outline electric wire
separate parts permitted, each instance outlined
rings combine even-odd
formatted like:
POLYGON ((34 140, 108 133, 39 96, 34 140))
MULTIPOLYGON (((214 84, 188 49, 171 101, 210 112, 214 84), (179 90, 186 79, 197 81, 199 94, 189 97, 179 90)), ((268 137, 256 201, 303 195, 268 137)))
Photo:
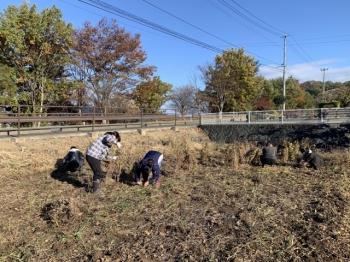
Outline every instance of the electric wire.
MULTIPOLYGON (((59 1, 72 6, 90 13, 101 17, 105 17, 104 16, 100 14, 81 7, 73 4, 69 2, 63 0, 59 0, 59 1)), ((167 37, 165 36, 163 35, 165 34, 157 34, 150 31, 145 30, 140 27, 138 27, 125 23, 121 23, 123 22, 118 21, 119 24, 122 24, 139 30, 149 33, 154 34, 158 36, 167 37)))
POLYGON ((256 22, 245 15, 232 6, 224 0, 218 0, 218 1, 232 11, 240 16, 254 25, 268 32, 277 36, 281 36, 281 33, 279 33, 268 28, 256 22))
POLYGON ((94 7, 116 15, 118 15, 124 18, 138 23, 144 25, 153 29, 164 33, 180 39, 187 42, 191 43, 204 48, 221 54, 224 50, 205 43, 195 39, 174 31, 142 18, 122 10, 118 8, 108 4, 102 1, 96 0, 86 0, 95 4, 89 3, 83 0, 79 0, 79 1, 94 7))
MULTIPOLYGON (((143 25, 180 39, 196 45, 218 53, 223 53, 224 50, 205 43, 172 30, 137 16, 123 10, 99 0, 79 0, 79 1, 99 9, 103 10, 112 14, 120 16, 124 18, 143 25), (92 4, 87 2, 92 2, 92 4)), ((249 53, 264 60, 274 63, 276 63, 268 59, 255 54, 251 53, 247 51, 249 53)))
MULTIPOLYGON (((94 7, 113 14, 118 15, 124 18, 169 35, 179 39, 196 45, 221 54, 224 50, 214 46, 205 43, 195 39, 174 31, 142 18, 127 12, 98 0, 86 0, 103 6, 103 8, 90 4, 83 0, 79 0, 79 1, 94 7), (109 9, 113 10, 115 12, 111 12, 109 9), (113 13, 117 12, 118 14, 113 13)), ((294 37, 292 37, 297 47, 299 47, 306 56, 306 57, 298 51, 292 43, 287 44, 299 57, 312 66, 319 68, 318 64, 312 60, 299 44, 294 37)), ((260 28, 265 30, 276 35, 280 35, 276 31, 270 30, 260 24, 258 24, 251 19, 234 8, 230 5, 224 0, 219 0, 222 4, 229 8, 229 9, 260 28)), ((237 46, 198 27, 156 6, 145 0, 142 0, 145 2, 166 13, 199 30, 220 40, 237 48, 237 46)), ((235 4, 241 8, 256 19, 272 28, 281 32, 284 32, 266 23, 257 17, 252 14, 234 1, 230 0, 235 4)), ((315 42, 309 43, 302 43, 305 44, 324 43, 339 42, 350 41, 350 40, 346 39, 330 41, 315 42)), ((331 36, 327 37, 313 38, 314 39, 320 39, 342 37, 346 37, 350 35, 342 35, 340 36, 331 36)), ((251 53, 253 55, 276 64, 278 64, 258 55, 251 53)), ((271 46, 277 46, 277 44, 272 42, 271 46)), ((294 77, 297 78, 292 72, 288 72, 294 77)), ((213 4, 210 0, 205 0, 210 3, 213 4)), ((266 66, 261 64, 261 66, 266 66)), ((219 8, 218 6, 215 7, 219 8)))
POLYGON ((317 69, 320 68, 317 64, 313 63, 315 64, 312 63, 302 54, 292 45, 291 44, 287 44, 293 52, 308 64, 312 67, 317 68, 317 69))
POLYGON ((311 65, 315 67, 321 68, 320 67, 316 62, 311 59, 311 58, 304 50, 299 44, 293 36, 291 35, 292 38, 297 45, 303 52, 307 57, 309 59, 305 59, 305 61, 306 61, 311 65))
POLYGON ((204 0, 206 1, 220 11, 229 17, 233 20, 235 20, 235 21, 243 26, 254 33, 260 36, 268 41, 270 41, 267 37, 254 30, 254 29, 243 23, 238 19, 234 17, 229 13, 216 4, 214 3, 210 0, 204 0))
POLYGON ((231 1, 242 9, 256 19, 268 26, 276 30, 281 32, 283 34, 289 34, 272 26, 268 24, 262 20, 257 17, 253 14, 244 8, 236 2, 233 0, 231 0, 231 1))
MULTIPOLYGON (((241 48, 229 42, 208 32, 188 22, 184 20, 157 6, 145 0, 142 0, 146 3, 171 16, 193 27, 203 32, 220 40, 232 46, 238 48, 236 49, 241 48)), ((250 52, 246 50, 246 52, 257 57, 263 58, 262 59, 273 63, 276 63, 270 60, 253 53, 250 52)))
POLYGON ((237 48, 239 48, 233 44, 229 42, 206 31, 186 21, 182 19, 177 16, 176 16, 161 8, 145 0, 143 0, 144 2, 165 13, 187 24, 203 32, 228 44, 237 48))
MULTIPOLYGON (((224 0, 218 0, 220 3, 224 5, 229 9, 240 16, 244 19, 256 26, 266 31, 275 35, 280 35, 279 31, 280 32, 284 32, 266 23, 257 17, 237 3, 233 0, 231 0, 233 3, 253 17, 261 22, 274 29, 278 31, 276 31, 272 30, 264 26, 260 23, 258 23, 254 21, 235 8, 224 0)), ((318 67, 319 69, 319 65, 311 59, 309 55, 304 51, 295 39, 293 36, 293 39, 296 44, 300 49, 307 57, 307 58, 303 55, 293 46, 288 45, 292 48, 292 49, 298 56, 309 64, 313 67, 318 67)))

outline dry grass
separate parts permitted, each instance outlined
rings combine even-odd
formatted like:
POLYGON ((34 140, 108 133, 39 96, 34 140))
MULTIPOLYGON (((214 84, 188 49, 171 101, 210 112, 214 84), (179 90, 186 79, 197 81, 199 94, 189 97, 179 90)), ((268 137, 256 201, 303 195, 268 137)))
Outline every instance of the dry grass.
POLYGON ((30 140, 18 143, 2 142, 0 158, 1 173, 0 178, 0 261, 207 261, 350 261, 349 194, 349 168, 350 152, 346 150, 336 150, 332 152, 318 152, 325 157, 326 166, 318 171, 305 168, 298 168, 294 165, 301 156, 298 150, 300 145, 313 147, 305 141, 301 144, 284 144, 279 156, 280 166, 260 168, 259 163, 260 148, 248 143, 219 144, 213 143, 198 129, 186 129, 179 132, 169 131, 153 131, 144 136, 134 133, 122 133, 123 149, 115 152, 119 155, 120 166, 116 167, 111 163, 106 167, 107 175, 104 185, 105 200, 96 199, 89 191, 92 173, 87 164, 80 176, 63 174, 61 159, 73 144, 84 152, 92 141, 89 137, 68 137, 64 139, 30 140), (162 167, 162 185, 159 189, 133 186, 132 179, 133 167, 150 148, 164 152, 164 161, 162 167))

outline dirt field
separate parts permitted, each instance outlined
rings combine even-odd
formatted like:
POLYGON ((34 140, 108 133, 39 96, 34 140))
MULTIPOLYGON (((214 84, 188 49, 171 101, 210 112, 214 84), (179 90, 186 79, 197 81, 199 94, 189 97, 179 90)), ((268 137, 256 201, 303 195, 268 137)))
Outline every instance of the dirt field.
POLYGON ((349 167, 350 153, 346 150, 335 150, 331 152, 318 152, 324 157, 326 166, 318 172, 308 168, 300 168, 295 165, 301 157, 297 149, 300 145, 285 143, 285 149, 279 154, 280 166, 261 168, 258 159, 261 149, 252 144, 217 144, 212 142, 198 129, 183 129, 178 132, 168 130, 148 132, 145 136, 135 133, 121 133, 123 147, 119 150, 113 147, 110 153, 119 155, 120 168, 113 163, 106 167, 106 176, 103 186, 105 199, 98 199, 90 193, 92 173, 86 162, 82 175, 67 175, 62 168, 62 159, 73 144, 84 152, 93 140, 88 137, 73 137, 50 139, 0 142, 0 206, 0 261, 149 261, 339 261, 350 261, 349 192, 349 167), (150 148, 164 152, 164 161, 161 168, 162 185, 159 189, 134 185, 132 172, 133 166, 150 148))

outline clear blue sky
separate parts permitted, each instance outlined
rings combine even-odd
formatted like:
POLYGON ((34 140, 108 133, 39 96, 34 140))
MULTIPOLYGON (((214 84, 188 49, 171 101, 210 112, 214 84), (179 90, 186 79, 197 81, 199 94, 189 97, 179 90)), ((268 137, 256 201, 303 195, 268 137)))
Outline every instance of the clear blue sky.
MULTIPOLYGON (((220 50, 225 50, 232 47, 239 48, 244 47, 247 54, 254 56, 261 64, 259 74, 264 76, 268 79, 282 76, 283 52, 283 35, 287 35, 286 59, 287 69, 287 76, 291 75, 301 82, 311 80, 322 81, 325 71, 325 80, 344 82, 350 80, 350 34, 349 19, 350 1, 344 0, 320 0, 316 1, 300 0, 289 1, 273 0, 166 0, 103 0, 103 2, 126 14, 145 20, 160 28, 177 33, 186 38, 218 51, 209 50, 138 23, 121 16, 110 7, 108 12, 89 5, 89 0, 31 0, 30 4, 36 4, 39 11, 54 5, 62 11, 64 20, 73 24, 74 28, 80 28, 85 21, 89 21, 94 25, 104 17, 116 19, 120 25, 130 32, 135 33, 140 33, 142 46, 148 57, 146 64, 156 66, 158 69, 155 75, 159 75, 163 81, 170 83, 175 87, 186 85, 193 74, 197 65, 202 65, 213 60, 220 50)), ((23 0, 0 0, 0 11, 3 12, 10 4, 18 6, 23 0)))

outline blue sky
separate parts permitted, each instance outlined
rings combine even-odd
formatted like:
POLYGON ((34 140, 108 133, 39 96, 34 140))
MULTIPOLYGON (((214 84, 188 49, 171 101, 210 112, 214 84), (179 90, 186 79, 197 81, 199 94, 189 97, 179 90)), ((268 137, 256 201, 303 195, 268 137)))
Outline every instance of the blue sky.
MULTIPOLYGON (((147 53, 146 65, 155 65, 158 69, 155 75, 159 75, 163 81, 170 83, 175 87, 186 85, 194 74, 197 66, 212 62, 219 51, 234 47, 239 48, 244 47, 247 54, 254 56, 261 64, 259 74, 269 79, 282 76, 282 68, 284 51, 283 36, 286 35, 286 62, 287 76, 291 75, 301 82, 310 80, 323 81, 323 72, 326 80, 342 82, 350 81, 350 36, 349 19, 350 1, 342 0, 327 1, 323 0, 314 1, 296 0, 292 1, 270 0, 179 0, 175 1, 167 0, 103 0, 103 2, 126 14, 142 19, 154 24, 159 28, 174 32, 209 48, 204 48, 143 25, 119 15, 110 7, 108 12, 89 5, 90 1, 68 0, 31 0, 30 4, 36 4, 39 11, 54 5, 62 11, 64 20, 73 24, 74 28, 80 28, 85 21, 89 21, 94 25, 104 17, 116 19, 120 25, 130 32, 141 34, 142 49, 147 53)), ((2 13, 10 4, 18 6, 23 0, 0 0, 0 7, 2 13)))

